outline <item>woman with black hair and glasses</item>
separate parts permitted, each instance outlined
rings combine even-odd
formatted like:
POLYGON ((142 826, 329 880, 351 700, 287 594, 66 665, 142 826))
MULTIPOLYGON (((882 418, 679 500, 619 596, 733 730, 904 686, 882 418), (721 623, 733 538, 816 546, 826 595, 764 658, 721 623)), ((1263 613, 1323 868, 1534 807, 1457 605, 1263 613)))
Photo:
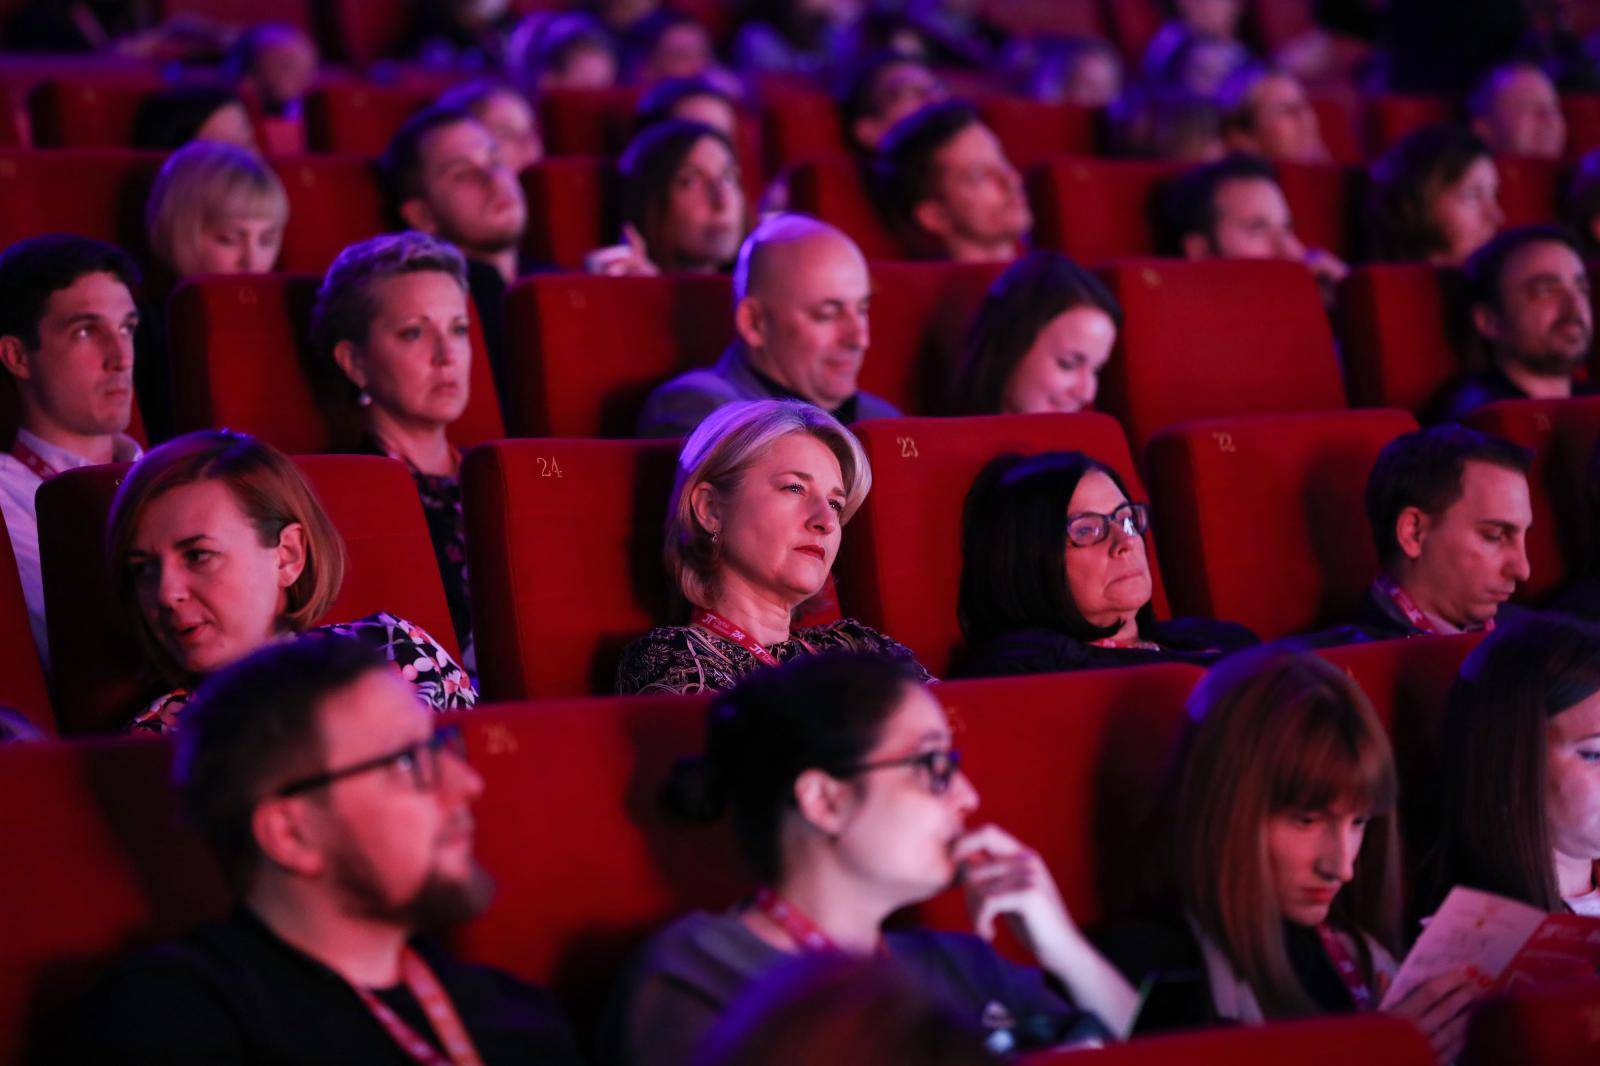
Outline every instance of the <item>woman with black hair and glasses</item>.
POLYGON ((1258 642, 1254 634, 1239 624, 1196 618, 1156 621, 1151 606, 1153 586, 1144 539, 1149 523, 1149 505, 1130 501, 1124 484, 1111 468, 1079 452, 1051 452, 1033 456, 1003 455, 987 464, 967 496, 963 528, 963 559, 958 610, 967 650, 962 672, 971 676, 1026 674, 1171 661, 1208 664, 1235 650, 1258 642))
POLYGON ((708 822, 728 811, 746 861, 762 887, 749 901, 726 912, 689 914, 658 935, 634 964, 617 1000, 609 1059, 632 1066, 690 1063, 703 1037, 746 989, 783 962, 815 951, 886 957, 987 1037, 991 1049, 1034 1048, 1090 1039, 1104 1041, 1128 1031, 1137 999, 1131 987, 1089 944, 1067 912, 1051 876, 1038 855, 995 826, 967 827, 979 797, 962 770, 944 709, 913 665, 868 655, 827 653, 755 673, 718 698, 710 709, 705 755, 679 763, 662 799, 671 813, 708 822), (974 928, 986 940, 1003 914, 1016 923, 1043 970, 1010 964, 978 937, 916 929, 885 933, 883 923, 892 913, 938 894, 955 880, 963 883, 974 928))

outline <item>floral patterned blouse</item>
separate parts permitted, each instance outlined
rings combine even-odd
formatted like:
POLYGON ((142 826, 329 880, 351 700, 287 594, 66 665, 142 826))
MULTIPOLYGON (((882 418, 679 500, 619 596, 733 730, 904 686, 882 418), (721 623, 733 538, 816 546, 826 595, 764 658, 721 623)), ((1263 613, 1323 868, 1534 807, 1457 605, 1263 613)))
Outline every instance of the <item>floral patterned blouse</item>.
MULTIPOLYGON (((729 689, 762 666, 745 647, 695 626, 659 626, 625 648, 616 674, 616 691, 620 694, 688 694, 729 689)), ((911 663, 926 682, 935 680, 907 647, 857 621, 847 618, 825 625, 796 630, 789 639, 766 647, 780 664, 803 655, 842 650, 876 654, 911 663)))
MULTIPOLYGON (((419 700, 438 711, 466 709, 476 705, 477 693, 465 671, 435 639, 419 626, 387 612, 379 612, 351 622, 329 624, 312 629, 308 634, 330 634, 357 639, 379 650, 416 689, 419 700)), ((168 733, 179 726, 180 713, 193 694, 189 689, 179 688, 156 699, 131 722, 129 732, 168 733)))

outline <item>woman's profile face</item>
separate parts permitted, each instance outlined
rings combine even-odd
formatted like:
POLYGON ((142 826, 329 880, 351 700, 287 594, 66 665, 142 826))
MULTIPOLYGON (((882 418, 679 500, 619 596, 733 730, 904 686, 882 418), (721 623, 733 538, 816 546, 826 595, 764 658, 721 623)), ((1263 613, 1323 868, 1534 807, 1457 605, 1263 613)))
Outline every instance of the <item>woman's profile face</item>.
MULTIPOLYGON (((1150 601, 1152 585, 1143 538, 1128 532, 1123 523, 1112 521, 1105 539, 1088 547, 1065 546, 1065 567, 1070 596, 1080 614, 1093 626, 1103 627, 1122 623, 1150 601)), ((1090 514, 1111 515, 1129 501, 1111 478, 1097 469, 1082 476, 1067 506, 1069 527, 1076 517, 1090 514)))
POLYGON ((1549 718, 1546 728, 1546 782, 1545 809, 1551 843, 1557 855, 1576 860, 1600 861, 1600 692, 1549 718))
POLYGON ((1002 413, 1076 412, 1092 407, 1098 390, 1099 375, 1108 360, 1117 336, 1112 318, 1097 307, 1079 305, 1051 319, 1038 333, 1032 345, 1010 372, 1003 387, 1001 402, 1002 413))
POLYGON ((471 334, 466 292, 452 275, 438 271, 423 271, 386 278, 370 286, 376 309, 364 344, 351 344, 340 364, 349 378, 370 396, 373 406, 395 420, 412 426, 441 429, 456 421, 465 410, 470 396, 471 334))
POLYGON ((1332 810, 1290 810, 1270 815, 1264 829, 1271 879, 1280 911, 1285 919, 1308 927, 1325 921, 1337 892, 1354 876, 1356 862, 1370 818, 1367 813, 1336 809, 1332 810))
POLYGON ((201 274, 258 274, 270 272, 277 260, 283 241, 283 221, 260 215, 238 214, 229 212, 203 219, 193 245, 178 251, 176 267, 180 275, 186 277, 201 274))
POLYGON ((709 136, 697 141, 670 180, 661 237, 668 248, 650 251, 657 262, 676 261, 692 268, 713 269, 733 260, 744 234, 745 203, 738 164, 723 143, 709 136))
POLYGON ((1437 233, 1444 250, 1437 256, 1440 261, 1449 264, 1459 264, 1494 237, 1505 220, 1498 202, 1499 178, 1493 160, 1486 155, 1475 160, 1456 182, 1444 185, 1432 194, 1426 208, 1429 221, 1437 233))
POLYGON ((285 528, 277 546, 265 546, 228 485, 221 480, 210 480, 175 487, 146 504, 124 563, 144 622, 157 642, 187 673, 202 675, 223 667, 261 646, 276 633, 287 602, 287 590, 301 574, 305 560, 303 528, 297 523, 285 528))

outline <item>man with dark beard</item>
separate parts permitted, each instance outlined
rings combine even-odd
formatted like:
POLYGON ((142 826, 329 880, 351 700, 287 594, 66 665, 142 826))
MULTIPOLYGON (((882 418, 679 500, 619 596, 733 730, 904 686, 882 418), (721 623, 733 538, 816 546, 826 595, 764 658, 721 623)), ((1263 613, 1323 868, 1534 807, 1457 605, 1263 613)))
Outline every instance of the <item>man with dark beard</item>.
POLYGON ((1592 391, 1585 383, 1574 382, 1574 375, 1588 357, 1593 334, 1589 281, 1576 237, 1560 226, 1523 226, 1503 232, 1469 258, 1465 270, 1471 296, 1471 325, 1487 350, 1487 368, 1453 382, 1434 407, 1437 421, 1454 421, 1472 409, 1497 400, 1524 398, 1557 399, 1592 391))
POLYGON ((440 724, 389 664, 358 642, 332 636, 271 645, 208 679, 185 710, 174 775, 191 817, 209 840, 240 903, 229 917, 122 965, 91 997, 68 1060, 119 1062, 425 1063, 580 1062, 569 1024, 547 994, 490 968, 461 964, 421 933, 470 918, 487 904, 493 885, 473 858, 473 807, 483 781, 465 760, 458 726, 440 724))

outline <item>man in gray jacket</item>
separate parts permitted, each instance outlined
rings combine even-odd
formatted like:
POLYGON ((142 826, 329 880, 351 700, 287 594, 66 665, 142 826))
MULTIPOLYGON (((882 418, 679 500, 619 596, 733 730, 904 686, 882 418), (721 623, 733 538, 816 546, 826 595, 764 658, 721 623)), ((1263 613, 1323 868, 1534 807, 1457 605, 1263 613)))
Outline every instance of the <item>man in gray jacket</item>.
POLYGON ((861 252, 843 232, 806 215, 782 214, 764 221, 743 241, 733 274, 735 338, 714 366, 681 375, 652 391, 637 422, 638 437, 687 436, 709 412, 732 401, 768 398, 803 398, 847 422, 901 414, 884 399, 857 390, 857 380, 869 342, 870 275, 861 252))

